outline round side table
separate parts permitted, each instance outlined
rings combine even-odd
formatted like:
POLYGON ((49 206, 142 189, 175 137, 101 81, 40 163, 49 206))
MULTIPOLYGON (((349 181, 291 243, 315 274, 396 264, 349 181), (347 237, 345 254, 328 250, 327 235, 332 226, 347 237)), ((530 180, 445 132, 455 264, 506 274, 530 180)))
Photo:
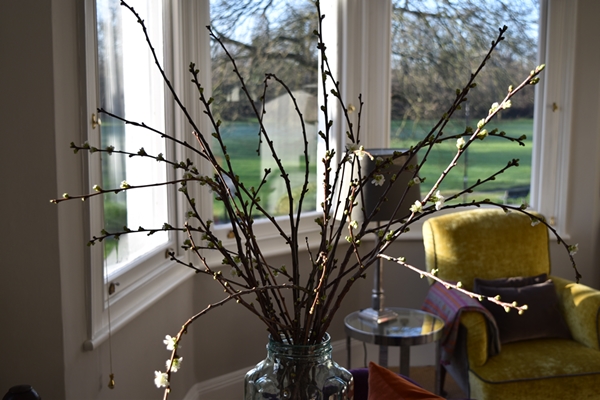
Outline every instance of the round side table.
MULTIPOLYGON (((368 343, 380 345, 379 358, 379 364, 387 368, 387 346, 400 346, 400 373, 408 377, 410 364, 410 346, 436 342, 441 338, 444 325, 444 320, 430 313, 414 309, 389 307, 388 309, 399 315, 394 319, 381 324, 359 317, 359 311, 349 314, 344 320, 347 339, 348 368, 350 368, 351 354, 351 342, 352 338, 368 343)), ((439 348, 436 348, 436 382, 440 377, 439 348)))

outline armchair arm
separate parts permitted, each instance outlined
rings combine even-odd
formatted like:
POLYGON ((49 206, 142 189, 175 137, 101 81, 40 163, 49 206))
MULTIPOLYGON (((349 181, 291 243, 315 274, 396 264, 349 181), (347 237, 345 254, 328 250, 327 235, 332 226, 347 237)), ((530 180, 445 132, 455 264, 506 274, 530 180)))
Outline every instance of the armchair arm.
POLYGON ((482 313, 473 311, 467 311, 462 314, 460 321, 467 331, 467 353, 470 366, 480 366, 485 364, 488 358, 488 338, 487 325, 484 317, 482 313))
POLYGON ((590 287, 561 278, 552 276, 556 289, 564 316, 572 335, 575 340, 589 347, 600 350, 600 291, 594 289, 590 287))

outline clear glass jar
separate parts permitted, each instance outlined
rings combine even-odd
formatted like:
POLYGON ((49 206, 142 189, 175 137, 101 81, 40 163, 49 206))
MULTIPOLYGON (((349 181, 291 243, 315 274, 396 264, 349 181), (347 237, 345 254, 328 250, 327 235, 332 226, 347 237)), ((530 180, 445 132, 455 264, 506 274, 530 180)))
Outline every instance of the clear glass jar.
POLYGON ((267 348, 267 357, 245 375, 244 400, 289 400, 353 400, 354 388, 353 378, 350 372, 332 360, 332 349, 330 341, 330 337, 327 333, 321 343, 314 345, 296 345, 290 344, 284 339, 280 342, 274 340, 270 336, 267 348))

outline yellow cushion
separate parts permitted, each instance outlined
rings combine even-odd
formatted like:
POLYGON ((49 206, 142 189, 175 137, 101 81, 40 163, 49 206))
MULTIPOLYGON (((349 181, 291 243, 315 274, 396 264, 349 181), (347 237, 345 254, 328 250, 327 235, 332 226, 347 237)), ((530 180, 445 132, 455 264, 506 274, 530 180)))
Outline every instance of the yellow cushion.
POLYGON ((438 276, 446 280, 461 281, 466 289, 472 289, 474 278, 493 279, 514 276, 532 276, 550 272, 550 264, 547 229, 542 223, 532 226, 530 218, 518 212, 507 213, 498 209, 478 209, 448 214, 427 220, 423 227, 423 238, 425 246, 427 270, 438 269, 438 276), (520 253, 518 258, 506 257, 516 250, 520 253))
POLYGON ((491 400, 498 399, 525 399, 529 400, 544 399, 597 399, 600 395, 600 356, 598 351, 571 340, 563 339, 539 339, 505 344, 499 354, 490 358, 484 366, 470 366, 469 376, 471 393, 471 398, 491 400))
POLYGON ((598 389, 600 385, 600 375, 591 375, 572 377, 558 377, 550 379, 515 382, 503 384, 500 389, 495 385, 488 385, 480 388, 478 379, 471 373, 469 373, 471 385, 471 399, 500 400, 519 399, 528 400, 596 400, 599 398, 598 389))

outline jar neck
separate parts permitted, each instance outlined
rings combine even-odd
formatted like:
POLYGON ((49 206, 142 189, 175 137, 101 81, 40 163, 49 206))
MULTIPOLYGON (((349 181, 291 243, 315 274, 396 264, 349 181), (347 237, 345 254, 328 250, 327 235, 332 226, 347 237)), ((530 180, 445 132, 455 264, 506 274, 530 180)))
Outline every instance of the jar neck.
POLYGON ((282 341, 275 341, 270 335, 267 347, 268 354, 274 357, 282 357, 314 359, 331 357, 332 348, 329 334, 326 333, 321 343, 310 345, 302 345, 290 344, 286 338, 282 337, 282 341))

